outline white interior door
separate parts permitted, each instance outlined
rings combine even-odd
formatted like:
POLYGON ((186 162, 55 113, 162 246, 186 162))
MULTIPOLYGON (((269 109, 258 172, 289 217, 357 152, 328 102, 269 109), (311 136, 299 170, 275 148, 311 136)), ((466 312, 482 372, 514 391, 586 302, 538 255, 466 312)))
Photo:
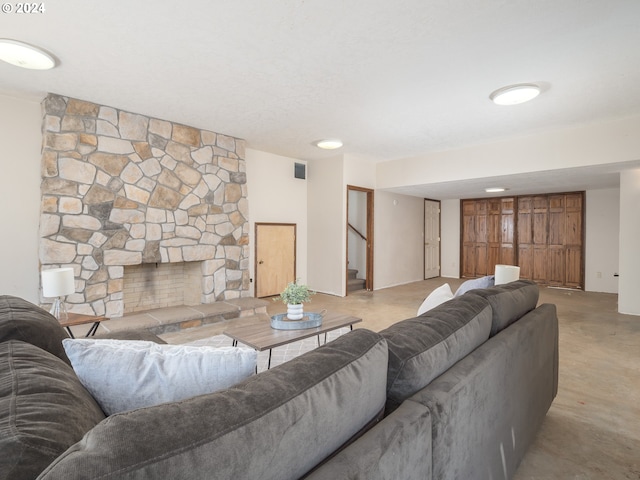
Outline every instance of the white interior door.
POLYGON ((440 276, 440 201, 425 200, 424 219, 424 263, 425 279, 436 277, 440 276))

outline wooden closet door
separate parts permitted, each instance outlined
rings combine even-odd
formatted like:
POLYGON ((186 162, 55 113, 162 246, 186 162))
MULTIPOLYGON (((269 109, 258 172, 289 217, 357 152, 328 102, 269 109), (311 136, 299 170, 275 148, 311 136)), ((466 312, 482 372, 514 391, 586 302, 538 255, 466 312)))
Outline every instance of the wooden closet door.
POLYGON ((583 287, 584 272, 583 265, 584 229, 583 220, 584 216, 583 193, 576 193, 565 195, 565 285, 570 287, 579 288, 583 287))
POLYGON ((475 250, 475 240, 476 236, 475 223, 475 203, 468 201, 462 201, 462 226, 461 239, 462 246, 461 271, 463 277, 475 277, 475 272, 476 259, 475 250))
POLYGON ((520 267, 520 278, 533 280, 533 197, 518 197, 517 204, 517 240, 518 264, 520 267))
MULTIPOLYGON (((512 265, 516 264, 515 226, 515 198, 506 198, 500 200, 500 223, 501 231, 499 260, 496 263, 512 265)), ((495 272, 495 263, 491 271, 495 272)))
POLYGON ((461 237, 462 241, 461 264, 461 272, 463 277, 477 277, 494 274, 495 265, 501 263, 513 264, 515 260, 515 198, 510 198, 501 198, 466 200, 461 201, 462 218, 461 223, 461 237))
POLYGON ((549 258, 548 257, 548 221, 549 217, 548 204, 548 200, 546 196, 533 196, 533 221, 532 226, 533 248, 533 280, 539 283, 547 283, 549 258))
POLYGON ((583 256, 583 220, 584 216, 583 205, 583 192, 530 196, 518 197, 517 221, 518 263, 521 268, 520 278, 531 279, 542 284, 575 288, 582 288, 584 279, 583 256))
POLYGON ((495 272, 495 265, 500 263, 501 251, 501 242, 502 238, 501 227, 501 204, 500 199, 488 199, 487 226, 487 272, 495 272))
POLYGON ((476 229, 475 236, 475 261, 476 259, 475 272, 475 276, 483 276, 487 275, 488 267, 487 261, 488 251, 487 233, 488 213, 488 206, 485 200, 476 202, 476 218, 475 225, 476 229))

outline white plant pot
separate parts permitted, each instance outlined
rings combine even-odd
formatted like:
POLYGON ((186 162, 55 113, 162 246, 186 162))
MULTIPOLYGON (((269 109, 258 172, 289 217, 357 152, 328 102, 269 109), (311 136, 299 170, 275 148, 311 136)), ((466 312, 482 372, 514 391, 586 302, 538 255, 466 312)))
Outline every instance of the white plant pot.
POLYGON ((290 320, 298 320, 302 319, 304 315, 303 312, 303 304, 287 304, 287 318, 290 320))

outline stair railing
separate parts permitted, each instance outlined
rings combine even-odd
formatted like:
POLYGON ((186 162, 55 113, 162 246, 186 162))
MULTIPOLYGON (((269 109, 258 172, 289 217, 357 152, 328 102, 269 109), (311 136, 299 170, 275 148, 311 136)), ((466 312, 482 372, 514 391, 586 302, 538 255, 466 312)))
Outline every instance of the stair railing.
POLYGON ((367 238, 357 229, 350 223, 348 221, 348 227, 350 228, 364 240, 367 241, 367 238))

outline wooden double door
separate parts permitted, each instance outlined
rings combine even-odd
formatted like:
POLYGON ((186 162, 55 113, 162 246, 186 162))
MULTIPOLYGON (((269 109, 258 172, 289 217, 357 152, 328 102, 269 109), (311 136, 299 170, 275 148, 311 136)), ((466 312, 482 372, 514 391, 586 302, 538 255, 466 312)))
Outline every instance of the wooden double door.
POLYGON ((515 198, 496 198, 476 200, 462 200, 462 277, 477 277, 493 274, 496 264, 515 264, 516 258, 516 252, 514 232, 515 218, 515 198))
POLYGON ((493 274, 496 264, 520 265, 520 278, 534 280, 538 283, 573 288, 584 288, 584 192, 570 193, 496 198, 462 201, 462 241, 461 264, 463 277, 475 277, 493 274))

